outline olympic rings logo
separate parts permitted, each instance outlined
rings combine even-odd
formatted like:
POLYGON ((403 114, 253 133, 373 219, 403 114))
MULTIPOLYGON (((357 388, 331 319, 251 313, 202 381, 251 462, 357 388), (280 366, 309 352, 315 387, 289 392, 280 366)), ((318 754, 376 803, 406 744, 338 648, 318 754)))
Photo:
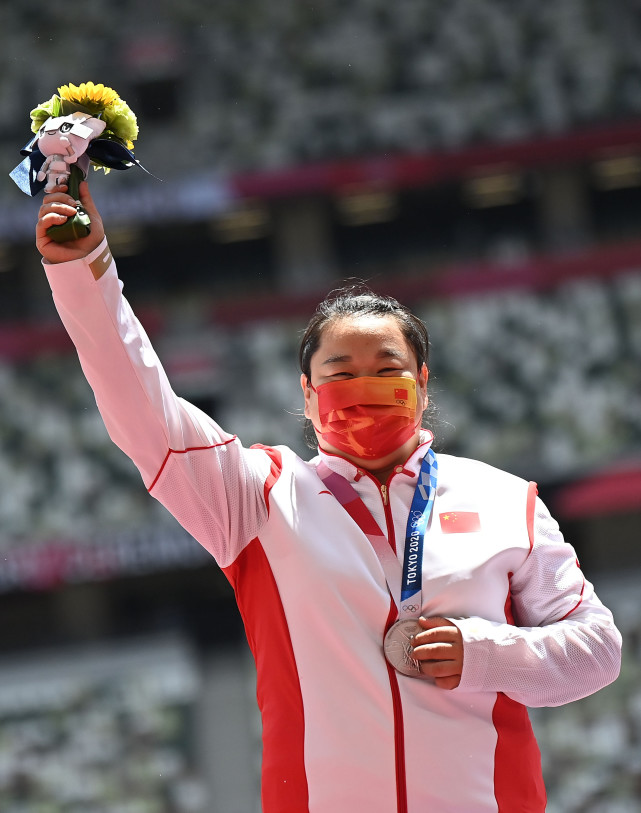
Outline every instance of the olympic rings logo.
POLYGON ((403 605, 402 608, 403 612, 410 612, 415 613, 419 611, 420 607, 419 605, 414 604, 411 604, 407 605, 403 605))

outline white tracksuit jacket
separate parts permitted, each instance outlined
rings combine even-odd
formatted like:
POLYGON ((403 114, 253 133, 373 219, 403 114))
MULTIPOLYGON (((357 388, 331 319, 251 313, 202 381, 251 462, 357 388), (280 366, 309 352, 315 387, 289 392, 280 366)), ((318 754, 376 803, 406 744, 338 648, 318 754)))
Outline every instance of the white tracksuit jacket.
MULTIPOLYGON (((509 813, 545 811, 539 755, 525 707, 562 704, 582 697, 613 681, 619 670, 621 641, 611 616, 582 575, 575 556, 531 484, 479 462, 438 454, 439 481, 432 519, 425 540, 423 568, 423 615, 449 617, 460 627, 465 644, 461 685, 451 692, 399 674, 387 666, 381 649, 384 633, 397 617, 381 566, 368 540, 319 479, 314 461, 305 462, 287 448, 246 447, 192 405, 175 395, 147 338, 125 299, 105 242, 85 260, 45 266, 59 313, 74 343, 112 439, 134 460, 148 489, 216 559, 233 586, 257 666, 259 703, 263 722, 263 808, 266 813, 509 813), (442 533, 437 517, 454 510, 478 512, 482 530, 471 533, 442 533), (92 270, 107 270, 96 282, 92 270)), ((420 463, 431 437, 427 433, 423 444, 389 479, 387 498, 376 480, 340 457, 322 454, 326 464, 349 479, 401 558, 407 518, 420 463)))

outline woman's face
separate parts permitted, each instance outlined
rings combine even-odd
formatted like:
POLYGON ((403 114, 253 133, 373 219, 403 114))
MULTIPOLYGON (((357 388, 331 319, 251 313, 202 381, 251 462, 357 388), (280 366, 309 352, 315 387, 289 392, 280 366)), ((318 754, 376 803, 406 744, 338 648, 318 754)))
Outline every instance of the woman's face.
POLYGON ((311 383, 303 373, 301 380, 305 401, 304 413, 314 426, 320 447, 325 451, 347 457, 358 465, 371 471, 401 462, 412 452, 418 443, 421 416, 427 405, 427 367, 419 371, 414 350, 405 337, 395 316, 359 315, 340 318, 326 325, 321 335, 321 341, 310 362, 311 383), (310 384, 316 388, 324 383, 364 376, 400 376, 415 379, 417 383, 416 435, 396 453, 378 461, 365 461, 350 457, 326 444, 316 429, 320 426, 317 396, 310 384))

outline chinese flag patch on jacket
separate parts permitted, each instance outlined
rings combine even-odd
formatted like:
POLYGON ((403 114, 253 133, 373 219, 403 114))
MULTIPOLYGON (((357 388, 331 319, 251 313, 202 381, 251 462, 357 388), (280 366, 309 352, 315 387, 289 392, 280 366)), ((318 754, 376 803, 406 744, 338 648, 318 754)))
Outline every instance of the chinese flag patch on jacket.
POLYGON ((473 533, 481 530, 479 514, 475 512, 454 511, 439 514, 440 523, 442 532, 446 534, 457 533, 473 533))

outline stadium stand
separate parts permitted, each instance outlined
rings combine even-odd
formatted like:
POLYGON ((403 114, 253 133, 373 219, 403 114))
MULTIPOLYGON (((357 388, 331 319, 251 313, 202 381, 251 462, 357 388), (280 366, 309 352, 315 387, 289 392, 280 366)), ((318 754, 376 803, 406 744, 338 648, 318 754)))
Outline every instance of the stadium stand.
MULTIPOLYGON (((299 2, 160 0, 93 0, 77 15, 57 2, 0 7, 0 159, 9 172, 29 134, 28 110, 65 82, 101 81, 116 88, 138 114, 141 131, 137 155, 162 182, 131 172, 94 183, 126 287, 179 391, 249 442, 288 443, 305 456, 294 347, 317 294, 353 273, 400 297, 426 319, 432 338, 431 384, 438 449, 481 459, 537 481, 553 509, 569 505, 563 490, 589 480, 616 497, 559 515, 601 597, 612 607, 625 638, 623 676, 597 696, 557 709, 532 712, 542 751, 551 813, 637 813, 641 794, 641 601, 638 595, 641 496, 604 473, 641 470, 641 252, 637 241, 641 201, 641 19, 635 2, 504 0, 299 2)), ((178 813, 257 812, 260 747, 247 654, 221 652, 207 603, 180 612, 178 592, 207 597, 220 588, 208 557, 147 494, 133 465, 110 443, 78 365, 55 322, 31 243, 36 205, 7 182, 0 190, 0 610, 7 619, 0 640, 0 810, 4 813, 178 813), (71 646, 84 607, 70 589, 87 586, 109 620, 87 619, 85 634, 97 634, 96 649, 71 646), (63 597, 71 623, 56 630, 49 652, 40 648, 56 619, 32 619, 46 605, 41 596, 63 597), (151 628, 177 634, 171 641, 130 637, 151 628), (224 749, 234 720, 235 746, 224 749)))
POLYGON ((91 809, 112 813, 205 813, 206 790, 194 771, 193 730, 200 677, 192 651, 180 640, 142 641, 114 649, 61 653, 39 653, 37 657, 0 665, 0 804, 6 813, 77 813, 91 809))
POLYGON ((196 3, 159 3, 152 19, 144 0, 119 2, 117 13, 107 0, 98 0, 82 15, 61 22, 53 6, 22 7, 8 4, 2 13, 4 47, 0 59, 2 71, 4 145, 24 131, 25 109, 33 98, 53 92, 52 82, 100 80, 118 87, 149 123, 144 148, 155 166, 164 166, 171 154, 171 175, 194 168, 195 161, 233 171, 291 165, 312 160, 394 151, 413 153, 443 147, 450 149, 479 139, 497 141, 569 130, 572 126, 639 115, 641 111, 641 79, 638 52, 639 22, 632 3, 596 4, 583 0, 542 8, 534 1, 458 0, 442 5, 405 0, 392 6, 379 0, 361 0, 347 5, 334 1, 316 7, 287 0, 276 7, 257 0, 238 6, 230 1, 208 8, 196 3), (93 75, 76 78, 78 64, 93 75), (23 64, 36 45, 38 58, 23 64), (129 21, 123 33, 121 19, 129 21))

